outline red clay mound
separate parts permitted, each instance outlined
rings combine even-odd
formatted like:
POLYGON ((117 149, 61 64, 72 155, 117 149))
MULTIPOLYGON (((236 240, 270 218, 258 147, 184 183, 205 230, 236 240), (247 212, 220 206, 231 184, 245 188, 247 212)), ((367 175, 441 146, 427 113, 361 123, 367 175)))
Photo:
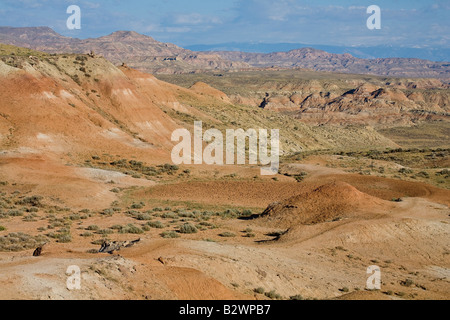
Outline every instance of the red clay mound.
POLYGON ((352 216, 362 211, 369 211, 372 209, 386 206, 386 202, 380 199, 361 192, 349 184, 341 182, 335 182, 326 184, 312 190, 305 191, 284 201, 271 204, 263 213, 261 216, 265 221, 278 227, 283 227, 290 228, 299 225, 311 225, 340 219, 352 216))

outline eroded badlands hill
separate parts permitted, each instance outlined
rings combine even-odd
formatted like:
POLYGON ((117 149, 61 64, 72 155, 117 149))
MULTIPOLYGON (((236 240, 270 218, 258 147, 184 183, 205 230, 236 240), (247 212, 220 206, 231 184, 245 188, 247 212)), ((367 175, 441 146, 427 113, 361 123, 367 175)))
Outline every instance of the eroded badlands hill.
POLYGON ((211 85, 227 94, 233 102, 249 105, 279 112, 297 119, 304 123, 320 125, 325 124, 344 125, 355 124, 379 127, 410 126, 425 121, 444 121, 448 123, 450 110, 450 90, 447 82, 435 79, 384 78, 379 77, 319 72, 313 72, 298 69, 294 70, 252 71, 231 73, 199 75, 157 75, 161 79, 176 84, 188 87, 201 79, 211 85))

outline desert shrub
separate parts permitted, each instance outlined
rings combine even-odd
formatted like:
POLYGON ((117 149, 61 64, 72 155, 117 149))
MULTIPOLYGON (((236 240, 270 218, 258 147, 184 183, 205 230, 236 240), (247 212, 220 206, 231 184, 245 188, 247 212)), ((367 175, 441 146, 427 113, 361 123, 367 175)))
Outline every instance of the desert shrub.
POLYGON ((253 212, 251 210, 247 209, 246 209, 244 210, 240 213, 241 218, 242 217, 248 217, 253 215, 253 212))
POLYGON ((72 76, 71 75, 72 80, 79 85, 81 85, 81 80, 80 80, 78 75, 76 74, 72 76))
POLYGON ((267 292, 266 291, 265 296, 271 299, 275 299, 278 300, 282 299, 281 295, 275 292, 277 291, 274 290, 269 291, 271 292, 267 292))
POLYGON ((198 231, 196 227, 191 224, 187 223, 181 226, 179 232, 185 234, 190 234, 197 233, 198 231))
POLYGON ((80 236, 85 237, 89 237, 93 236, 93 233, 89 232, 85 232, 81 234, 80 235, 80 236))
MULTIPOLYGON (((184 212, 179 212, 178 215, 179 217, 188 218, 193 218, 195 216, 194 213, 190 212, 188 212, 182 211, 184 212)), ((175 217, 175 214, 173 214, 173 217, 175 217)))
POLYGON ((407 279, 405 280, 400 282, 401 285, 406 287, 410 287, 414 284, 413 280, 409 279, 407 279))
POLYGON ((177 215, 175 213, 171 212, 167 212, 162 214, 161 213, 160 217, 166 219, 173 219, 177 218, 177 215))
POLYGON ((163 164, 165 165, 161 165, 157 167, 160 168, 160 171, 163 172, 170 174, 172 174, 180 169, 179 168, 177 165, 167 164, 163 164))
POLYGON ((115 211, 111 208, 107 208, 109 209, 105 209, 100 213, 103 215, 111 216, 113 215, 115 211))
POLYGON ((165 225, 160 221, 149 221, 151 222, 147 222, 147 225, 152 228, 160 229, 165 228, 165 225))
POLYGON ((6 227, 0 225, 0 231, 5 231, 6 229, 6 227))
POLYGON ((55 239, 59 243, 68 243, 72 241, 72 237, 71 236, 70 231, 63 230, 63 231, 56 232, 52 232, 46 235, 49 237, 55 239))
POLYGON ((50 229, 53 229, 58 227, 62 227, 70 224, 70 221, 67 221, 64 219, 53 217, 48 217, 49 221, 49 223, 47 227, 50 229))
POLYGON ((302 182, 305 178, 305 176, 301 175, 295 175, 294 178, 297 182, 302 182))
POLYGON ((256 288, 255 287, 254 292, 259 294, 263 294, 265 293, 265 289, 261 287, 257 287, 259 288, 256 288))
POLYGON ((218 228, 216 224, 215 226, 215 224, 204 221, 203 221, 199 223, 199 226, 205 227, 211 229, 213 229, 218 228))
POLYGON ((104 241, 105 241, 109 240, 107 238, 103 238, 101 239, 97 239, 91 242, 91 244, 96 245, 102 245, 104 241))
POLYGON ((236 237, 236 234, 235 234, 231 232, 222 232, 224 233, 220 233, 219 236, 222 237, 236 237))
POLYGON ((143 162, 136 161, 134 160, 130 160, 129 163, 131 166, 136 167, 143 167, 143 162))
POLYGON ((448 169, 444 169, 436 173, 437 176, 440 176, 441 175, 445 177, 446 178, 450 177, 450 170, 448 169))
POLYGON ((134 203, 131 205, 131 209, 142 209, 145 205, 145 203, 141 202, 139 203, 134 203))
POLYGON ((290 299, 291 300, 297 300, 297 301, 301 300, 305 300, 302 295, 298 294, 298 295, 291 296, 290 299))
POLYGON ((78 61, 86 61, 89 59, 85 56, 82 56, 80 55, 76 57, 75 60, 78 61))
POLYGON ((173 231, 166 231, 164 232, 160 233, 161 237, 166 238, 179 238, 180 236, 177 232, 173 231))
POLYGON ((22 219, 22 220, 26 222, 30 222, 37 221, 35 218, 38 216, 35 214, 30 214, 26 216, 22 219))
POLYGON ((103 230, 98 230, 97 233, 102 235, 106 235, 114 233, 114 231, 110 229, 101 229, 103 230))
POLYGON ((27 197, 20 200, 15 203, 19 205, 34 206, 32 207, 42 206, 41 200, 44 198, 41 196, 30 196, 32 197, 27 197))
POLYGON ((6 215, 12 217, 23 216, 24 214, 22 210, 13 209, 15 210, 10 210, 6 212, 6 215))
POLYGON ((412 174, 413 172, 414 171, 408 168, 400 168, 398 172, 402 174, 412 174))
POLYGON ((418 173, 415 175, 422 178, 428 178, 430 177, 428 173, 424 171, 422 171, 418 173))
POLYGON ((202 231, 208 230, 207 229, 207 228, 203 226, 199 225, 196 225, 197 230, 202 231))
POLYGON ((15 233, 11 233, 7 235, 0 238, 0 251, 20 251, 35 248, 45 242, 47 238, 43 236, 38 236, 34 237, 30 235, 20 232, 15 233))
POLYGON ((128 225, 122 227, 119 231, 119 233, 140 234, 144 233, 144 231, 140 228, 132 224, 128 224, 128 225))
POLYGON ((82 217, 78 214, 70 214, 68 218, 73 221, 80 220, 81 218, 82 217))
POLYGON ((86 230, 92 231, 96 231, 100 229, 99 228, 97 225, 91 225, 87 227, 86 230))
POLYGON ((235 218, 239 216, 240 214, 240 212, 238 210, 234 209, 228 209, 222 212, 216 212, 215 215, 220 217, 224 219, 229 218, 235 218))
POLYGON ((136 217, 135 215, 135 219, 142 221, 147 221, 152 219, 152 216, 146 213, 139 213, 136 217))

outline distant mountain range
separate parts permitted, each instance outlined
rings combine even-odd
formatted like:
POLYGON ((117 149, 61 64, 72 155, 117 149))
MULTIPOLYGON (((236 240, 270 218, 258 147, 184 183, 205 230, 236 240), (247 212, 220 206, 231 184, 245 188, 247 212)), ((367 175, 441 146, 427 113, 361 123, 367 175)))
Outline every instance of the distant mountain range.
POLYGON ((88 53, 92 51, 103 56, 110 61, 116 64, 125 63, 129 66, 150 73, 177 73, 196 72, 208 70, 230 70, 250 67, 244 63, 225 61, 218 55, 191 51, 169 43, 164 43, 157 41, 151 37, 131 31, 118 31, 106 36, 82 40, 63 36, 57 33, 50 28, 46 27, 20 28, 0 27, 0 43, 8 44, 32 49, 49 53, 88 53))
POLYGON ((252 53, 263 53, 284 52, 304 48, 311 48, 337 54, 343 54, 347 53, 357 58, 366 59, 389 58, 414 58, 435 61, 450 61, 450 48, 416 48, 388 46, 342 46, 320 45, 297 43, 245 43, 229 42, 209 45, 202 44, 185 46, 185 48, 194 51, 236 51, 252 53))
POLYGON ((390 58, 364 59, 356 58, 349 54, 334 54, 311 48, 304 48, 283 52, 277 52, 265 54, 261 53, 249 53, 229 51, 225 51, 213 52, 225 59, 233 61, 244 62, 259 68, 272 68, 276 67, 287 68, 296 68, 311 69, 317 71, 362 74, 367 74, 393 77, 430 78, 428 77, 442 78, 450 78, 450 63, 446 62, 434 62, 426 60, 407 58, 390 58))
POLYGON ((304 48, 291 50, 286 52, 260 53, 228 51, 206 52, 194 51, 182 48, 173 44, 160 42, 151 37, 131 31, 118 31, 106 36, 82 40, 63 36, 47 27, 17 28, 7 27, 0 27, 0 43, 10 44, 50 53, 87 53, 91 51, 102 55, 113 63, 118 64, 124 63, 131 67, 150 73, 193 73, 211 71, 247 70, 253 68, 302 68, 320 71, 365 74, 395 77, 421 77, 450 78, 450 63, 408 58, 388 58, 366 59, 357 58, 348 53, 338 54, 312 48, 304 48))

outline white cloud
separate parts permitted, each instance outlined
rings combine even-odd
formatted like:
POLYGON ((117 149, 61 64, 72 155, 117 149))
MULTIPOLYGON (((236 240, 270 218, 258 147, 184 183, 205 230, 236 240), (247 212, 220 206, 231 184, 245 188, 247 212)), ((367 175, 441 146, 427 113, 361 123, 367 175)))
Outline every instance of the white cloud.
POLYGON ((168 27, 164 28, 164 30, 169 33, 187 33, 191 31, 191 28, 187 27, 168 27))
POLYGON ((211 24, 218 24, 222 23, 221 19, 218 17, 212 16, 208 16, 197 13, 192 13, 188 14, 176 14, 173 18, 173 23, 179 25, 190 25, 211 24))

